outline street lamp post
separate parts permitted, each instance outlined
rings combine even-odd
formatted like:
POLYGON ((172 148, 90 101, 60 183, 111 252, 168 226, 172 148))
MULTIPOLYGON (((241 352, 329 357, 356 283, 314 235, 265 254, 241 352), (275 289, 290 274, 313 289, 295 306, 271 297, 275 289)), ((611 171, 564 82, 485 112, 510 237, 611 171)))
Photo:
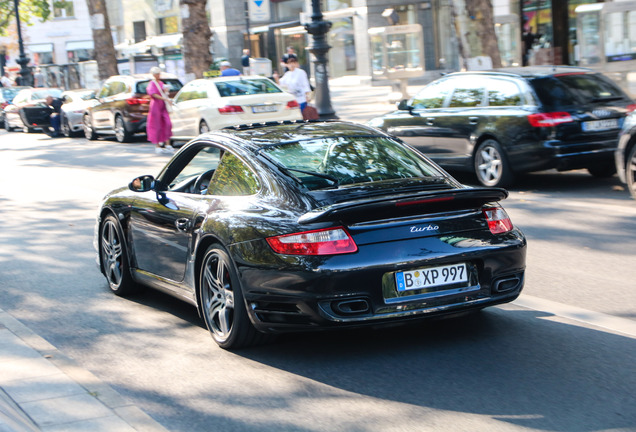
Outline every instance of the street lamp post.
POLYGON ((17 27, 19 47, 20 54, 19 58, 17 62, 21 67, 20 74, 22 78, 20 85, 32 85, 32 75, 31 71, 27 66, 31 59, 25 55, 24 46, 21 31, 21 27, 19 13, 19 0, 14 0, 14 4, 17 27))
POLYGON ((335 112, 331 105, 328 77, 327 62, 327 54, 330 48, 326 41, 326 35, 331 27, 332 23, 324 20, 320 6, 320 0, 312 0, 312 9, 311 22, 305 25, 307 32, 312 35, 312 42, 308 50, 313 55, 314 71, 316 86, 316 107, 321 119, 337 119, 335 112))

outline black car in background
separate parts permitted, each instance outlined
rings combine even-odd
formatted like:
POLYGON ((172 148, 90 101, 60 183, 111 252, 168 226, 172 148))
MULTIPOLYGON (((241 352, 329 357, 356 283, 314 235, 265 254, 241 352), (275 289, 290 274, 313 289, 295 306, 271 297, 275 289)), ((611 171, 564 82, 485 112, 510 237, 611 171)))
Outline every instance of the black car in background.
MULTIPOLYGON (((97 93, 97 103, 86 108, 83 117, 83 126, 85 137, 90 140, 97 139, 98 135, 114 135, 118 142, 129 142, 135 133, 146 133, 146 122, 149 109, 150 97, 146 93, 147 86, 154 77, 150 74, 135 74, 131 75, 119 75, 108 78, 97 93)), ((167 87, 168 97, 174 97, 178 91, 182 88, 182 84, 176 76, 170 74, 162 73, 160 79, 167 87)))
POLYGON ((61 97, 63 90, 56 88, 26 88, 19 91, 15 96, 12 103, 5 108, 5 118, 4 123, 6 131, 11 131, 14 129, 19 129, 31 134, 37 130, 47 130, 50 125, 50 117, 52 110, 46 103, 46 98, 50 96, 57 98, 61 97))
POLYGON ((0 87, 0 128, 5 128, 5 123, 4 121, 5 117, 4 110, 7 106, 11 104, 15 96, 20 90, 25 89, 32 88, 28 86, 14 86, 12 87, 0 87))
POLYGON ((620 179, 623 183, 627 184, 629 190, 633 198, 636 199, 636 111, 627 117, 625 121, 619 137, 619 143, 615 153, 616 168, 620 179))
POLYGON ((106 195, 99 211, 95 240, 100 268, 116 295, 131 295, 141 284, 165 291, 197 307, 215 341, 223 348, 235 348, 258 342, 267 333, 398 323, 434 315, 464 312, 511 301, 519 295, 524 283, 526 241, 498 202, 507 196, 505 189, 464 187, 424 156, 390 136, 369 127, 350 123, 287 121, 277 125, 245 126, 203 134, 183 147, 156 177, 145 175, 106 195))
POLYGON ((560 171, 585 168, 593 175, 601 177, 612 176, 615 172, 613 153, 617 145, 618 133, 627 114, 636 108, 634 101, 613 82, 602 74, 583 68, 560 66, 534 66, 530 67, 506 68, 489 71, 452 73, 429 84, 410 100, 401 102, 396 111, 372 120, 367 124, 381 129, 413 146, 447 169, 473 171, 482 185, 506 187, 512 184, 516 174, 556 168, 560 171))

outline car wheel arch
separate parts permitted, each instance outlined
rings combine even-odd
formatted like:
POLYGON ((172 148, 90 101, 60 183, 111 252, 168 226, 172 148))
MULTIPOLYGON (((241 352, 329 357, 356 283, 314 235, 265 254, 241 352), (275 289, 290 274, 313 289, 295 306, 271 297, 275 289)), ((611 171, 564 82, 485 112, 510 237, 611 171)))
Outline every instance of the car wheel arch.
MULTIPOLYGON (((109 207, 104 207, 101 211, 99 215, 99 221, 98 232, 100 232, 106 218, 111 215, 115 217, 119 222, 123 235, 123 240, 128 244, 129 227, 127 222, 129 217, 123 215, 121 212, 117 212, 116 210, 109 207)), ((98 251, 99 256, 100 260, 100 269, 103 270, 102 266, 101 257, 101 246, 98 251)), ((132 265, 132 259, 130 255, 131 254, 127 254, 128 262, 129 266, 132 265)))

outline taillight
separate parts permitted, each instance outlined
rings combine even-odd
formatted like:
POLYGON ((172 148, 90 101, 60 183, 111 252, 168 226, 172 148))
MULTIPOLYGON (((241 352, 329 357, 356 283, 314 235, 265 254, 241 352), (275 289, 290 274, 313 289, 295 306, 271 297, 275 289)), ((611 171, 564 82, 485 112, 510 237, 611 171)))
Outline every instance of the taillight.
POLYGON ((223 114, 227 114, 242 113, 243 111, 242 107, 241 106, 233 105, 226 105, 226 106, 218 108, 219 113, 223 114))
POLYGON ((628 105, 627 106, 627 110, 628 114, 630 112, 636 111, 636 104, 630 104, 628 105))
POLYGON ((127 104, 130 105, 150 104, 150 99, 142 98, 137 98, 131 97, 133 98, 129 98, 125 99, 127 104))
POLYGON ((303 232, 272 237, 266 239, 270 246, 276 253, 294 255, 329 255, 342 254, 356 252, 358 249, 354 241, 347 231, 341 227, 336 228, 322 229, 303 232))
POLYGON ((289 109, 299 108, 299 105, 297 101, 296 100, 292 100, 287 103, 286 108, 289 109))
POLYGON ((491 233, 496 234, 500 234, 508 232, 512 230, 513 226, 511 221, 509 217, 503 208, 497 205, 498 206, 483 207, 482 211, 487 221, 491 233))
POLYGON ((7 102, 4 102, 0 103, 0 108, 4 109, 5 107, 9 105, 9 103, 7 102))
POLYGON ((557 124, 572 122, 574 121, 569 113, 565 112, 554 112, 550 113, 539 113, 528 115, 528 120, 532 127, 553 127, 559 125, 557 124))

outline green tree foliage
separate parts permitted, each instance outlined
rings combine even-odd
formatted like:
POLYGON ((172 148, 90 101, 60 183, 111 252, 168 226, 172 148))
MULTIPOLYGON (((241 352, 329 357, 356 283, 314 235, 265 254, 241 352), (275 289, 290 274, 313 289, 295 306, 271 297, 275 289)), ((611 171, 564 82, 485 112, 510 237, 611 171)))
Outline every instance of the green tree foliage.
MULTIPOLYGON (((45 22, 49 17, 51 13, 49 1, 45 0, 21 0, 19 4, 20 18, 21 22, 27 25, 31 23, 33 19, 38 19, 45 22)), ((11 24, 15 23, 15 9, 14 0, 0 0, 0 36, 7 36, 7 29, 11 24)))

